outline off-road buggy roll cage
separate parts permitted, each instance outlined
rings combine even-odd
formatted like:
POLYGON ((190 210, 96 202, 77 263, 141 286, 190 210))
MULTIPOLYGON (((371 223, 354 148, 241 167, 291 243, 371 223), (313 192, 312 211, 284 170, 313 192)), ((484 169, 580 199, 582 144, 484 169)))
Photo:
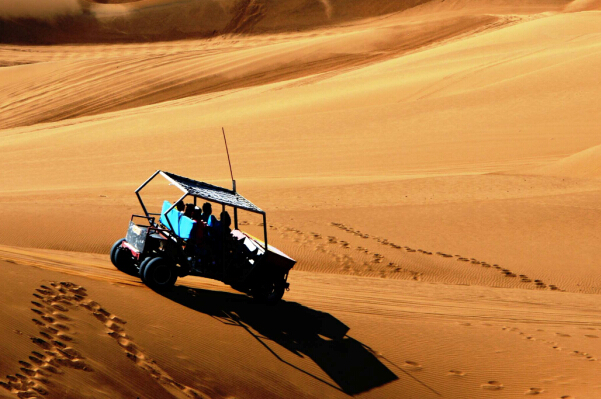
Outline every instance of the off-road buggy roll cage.
MULTIPOLYGON (((233 190, 232 190, 191 179, 168 172, 157 170, 154 174, 143 183, 140 187, 135 190, 136 195, 147 218, 153 227, 163 231, 156 223, 153 216, 159 216, 162 214, 149 213, 140 195, 140 191, 155 178, 159 174, 184 193, 176 202, 163 213, 167 214, 175 208, 178 202, 183 201, 186 197, 191 196, 194 198, 194 205, 197 205, 197 199, 199 198, 223 205, 224 211, 226 205, 234 207, 234 226, 237 231, 238 227, 238 209, 242 209, 254 213, 261 214, 263 218, 263 227, 265 251, 269 251, 267 243, 267 232, 266 213, 258 207, 235 191, 235 180, 233 190)), ((172 224, 170 218, 166 218, 171 231, 169 231, 174 239, 182 240, 175 232, 172 224)), ((133 215, 141 217, 141 215, 133 215)))

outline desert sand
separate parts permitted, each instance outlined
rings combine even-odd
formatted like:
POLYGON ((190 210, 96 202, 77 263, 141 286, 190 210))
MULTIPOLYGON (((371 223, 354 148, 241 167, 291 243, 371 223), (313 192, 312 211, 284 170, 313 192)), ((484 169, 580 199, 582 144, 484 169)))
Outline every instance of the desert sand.
MULTIPOLYGON (((70 1, 0 2, 0 236, 0 398, 345 398, 514 398, 537 394, 544 398, 601 398, 601 227, 601 73, 601 2, 592 0, 394 0, 360 0, 70 1), (112 243, 125 235, 130 215, 141 211, 133 191, 158 168, 229 188, 231 181, 220 128, 225 127, 237 190, 267 212, 269 242, 298 261, 288 278, 292 287, 278 306, 262 305, 218 282, 196 277, 179 278, 173 291, 160 294, 113 267, 107 256, 112 243)), ((174 188, 152 186, 144 200, 158 210, 164 199, 175 200, 174 188)), ((262 230, 258 219, 243 214, 243 229, 253 234, 262 230)))

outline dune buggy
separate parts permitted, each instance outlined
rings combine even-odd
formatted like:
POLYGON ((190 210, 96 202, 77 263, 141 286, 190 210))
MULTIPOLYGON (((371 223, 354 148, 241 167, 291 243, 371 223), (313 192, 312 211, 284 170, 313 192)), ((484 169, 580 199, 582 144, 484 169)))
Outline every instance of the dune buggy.
POLYGON ((138 275, 147 286, 157 291, 171 288, 179 277, 191 275, 219 280, 239 291, 266 302, 278 302, 289 287, 287 280, 289 272, 296 262, 279 250, 267 244, 267 232, 266 213, 236 192, 228 189, 158 170, 135 191, 144 215, 131 215, 127 236, 115 242, 110 253, 111 260, 116 268, 129 274, 138 275), (224 212, 228 206, 233 208, 233 230, 205 227, 200 221, 192 219, 176 209, 178 203, 183 203, 186 198, 192 198, 195 206, 199 198, 221 205, 224 212), (182 191, 183 195, 172 203, 164 201, 161 213, 149 213, 139 192, 158 175, 164 177, 169 183, 182 191), (262 215, 262 224, 264 237, 262 241, 238 229, 238 209, 262 215), (204 231, 202 240, 198 240, 200 228, 204 231))

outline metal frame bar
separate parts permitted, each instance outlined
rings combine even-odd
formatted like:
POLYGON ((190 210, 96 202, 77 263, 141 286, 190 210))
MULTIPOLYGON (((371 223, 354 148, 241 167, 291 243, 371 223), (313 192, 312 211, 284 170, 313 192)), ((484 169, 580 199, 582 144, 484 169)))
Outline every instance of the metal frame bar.
POLYGON ((268 251, 267 233, 267 226, 266 219, 266 215, 267 214, 263 213, 264 237, 265 249, 265 253, 269 252, 268 251))
POLYGON ((145 227, 154 227, 154 224, 155 218, 150 216, 146 216, 133 214, 130 219, 131 223, 132 222, 134 221, 134 218, 138 218, 147 220, 149 224, 149 225, 145 227))
MULTIPOLYGON (((188 195, 187 191, 183 190, 185 191, 184 195, 174 202, 172 206, 166 211, 163 213, 166 215, 172 210, 176 207, 177 203, 178 203, 187 197, 188 195)), ((170 227, 172 232, 174 233, 177 238, 178 236, 175 232, 170 220, 167 216, 165 217, 170 227)))
POLYGON ((135 190, 135 193, 141 205, 144 212, 148 218, 149 214, 143 202, 139 193, 147 184, 155 178, 157 174, 158 174, 162 171, 158 170, 150 177, 139 187, 135 190))

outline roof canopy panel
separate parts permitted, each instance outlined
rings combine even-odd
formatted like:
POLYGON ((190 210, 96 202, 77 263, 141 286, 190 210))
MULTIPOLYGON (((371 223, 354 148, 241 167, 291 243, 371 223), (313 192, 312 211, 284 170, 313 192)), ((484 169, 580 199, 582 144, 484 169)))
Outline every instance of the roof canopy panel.
POLYGON ((263 214, 263 211, 248 200, 237 193, 228 189, 191 179, 161 170, 160 174, 179 188, 190 195, 208 200, 214 202, 254 212, 263 214))

